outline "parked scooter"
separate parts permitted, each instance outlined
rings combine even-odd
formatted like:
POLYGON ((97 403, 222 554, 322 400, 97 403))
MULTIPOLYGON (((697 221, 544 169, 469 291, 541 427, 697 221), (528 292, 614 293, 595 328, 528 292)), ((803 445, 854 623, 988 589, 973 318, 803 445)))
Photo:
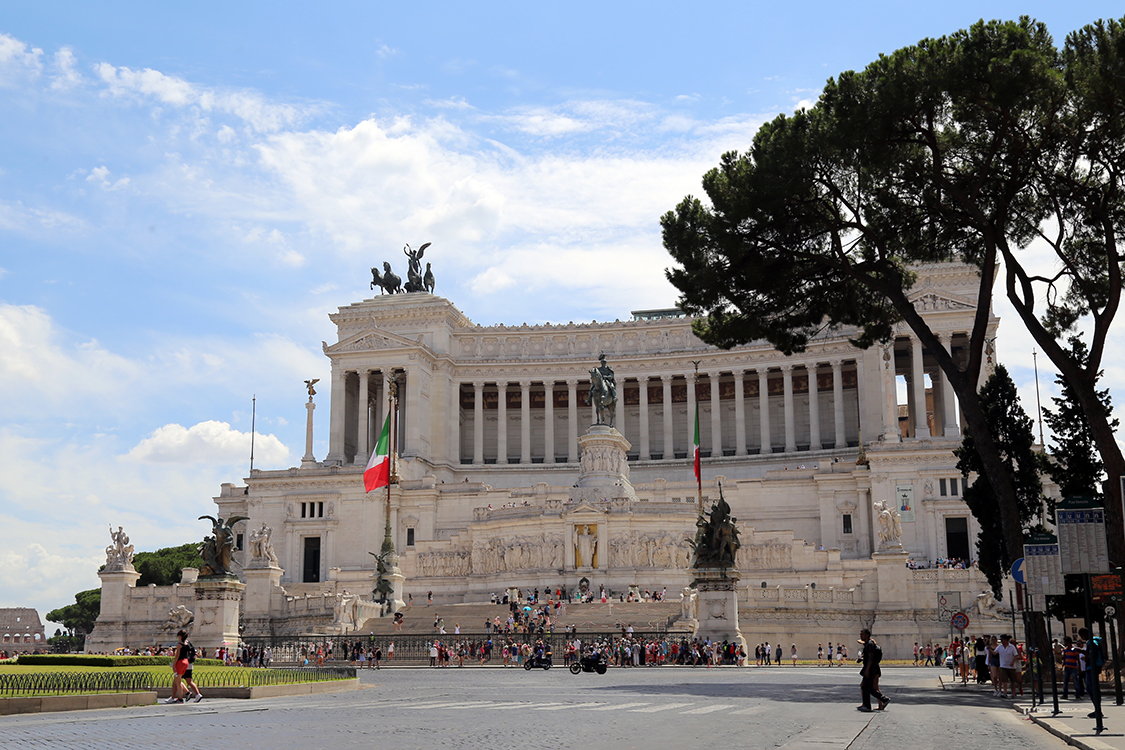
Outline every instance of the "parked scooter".
POLYGON ((525 660, 524 665, 525 670, 530 670, 534 668, 541 668, 548 671, 553 665, 551 656, 548 652, 543 654, 535 652, 525 660))

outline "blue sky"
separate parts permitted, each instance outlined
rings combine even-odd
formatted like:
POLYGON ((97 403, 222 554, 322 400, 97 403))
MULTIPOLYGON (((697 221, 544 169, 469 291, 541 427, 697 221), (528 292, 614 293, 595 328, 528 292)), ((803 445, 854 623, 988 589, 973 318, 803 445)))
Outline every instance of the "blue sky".
MULTIPOLYGON (((79 589, 94 587, 109 524, 123 525, 139 550, 196 540, 219 484, 246 476, 252 393, 258 396, 257 467, 281 468, 296 464, 303 449, 303 379, 329 375, 319 342, 334 338, 327 313, 368 295, 369 267, 387 259, 402 273, 401 246, 428 242, 438 290, 480 324, 606 319, 674 303, 657 224, 725 150, 744 148, 761 122, 815 100, 826 78, 922 38, 956 31, 978 19, 1029 14, 1046 22, 1058 40, 1080 25, 1121 12, 1115 3, 868 3, 588 3, 396 4, 193 3, 174 10, 152 3, 41 2, 0 5, 0 390, 0 526, 0 606, 59 607, 79 589), (604 262, 603 276, 581 271, 604 262)), ((1033 398, 1029 338, 1011 324, 1002 327, 1000 358, 1011 366, 1026 398, 1033 398)), ((1125 374, 1111 366, 1106 383, 1123 383, 1125 374)), ((322 421, 315 453, 327 451, 322 421)))

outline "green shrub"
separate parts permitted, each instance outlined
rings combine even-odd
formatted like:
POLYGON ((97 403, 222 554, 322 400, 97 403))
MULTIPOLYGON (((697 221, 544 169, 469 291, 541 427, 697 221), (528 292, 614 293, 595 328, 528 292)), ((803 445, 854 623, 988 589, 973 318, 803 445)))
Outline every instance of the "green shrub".
MULTIPOLYGON (((47 655, 20 655, 16 663, 23 665, 80 666, 97 667, 159 666, 171 664, 171 656, 123 656, 101 655, 65 654, 49 654, 47 655)), ((194 666, 223 666, 223 661, 215 659, 196 659, 194 666)))

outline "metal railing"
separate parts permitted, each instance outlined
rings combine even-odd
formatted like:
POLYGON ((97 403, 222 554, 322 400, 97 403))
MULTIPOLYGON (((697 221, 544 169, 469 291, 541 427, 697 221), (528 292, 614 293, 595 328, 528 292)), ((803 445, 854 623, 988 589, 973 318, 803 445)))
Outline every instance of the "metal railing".
MULTIPOLYGON (((329 637, 276 637, 244 638, 244 644, 256 648, 271 649, 271 664, 278 668, 292 664, 313 667, 321 657, 326 665, 348 663, 352 653, 357 645, 365 651, 382 650, 384 664, 388 662, 390 643, 394 644, 393 663, 429 663, 431 645, 437 641, 450 649, 464 643, 468 651, 466 661, 477 662, 480 658, 480 647, 492 639, 491 660, 495 664, 503 659, 500 650, 501 645, 509 643, 532 644, 541 639, 550 645, 556 661, 561 663, 567 641, 577 638, 586 643, 605 641, 615 643, 622 638, 620 631, 608 633, 604 631, 568 633, 557 631, 551 633, 489 634, 480 633, 444 634, 428 634, 406 633, 329 637)), ((630 638, 646 643, 655 640, 682 643, 691 641, 688 633, 670 633, 659 630, 634 631, 630 638)), ((457 656, 455 651, 451 660, 456 661, 457 656)))
MULTIPOLYGON (((80 694, 112 692, 132 692, 171 687, 174 676, 170 671, 107 671, 103 672, 63 672, 0 674, 0 696, 80 694)), ((327 669, 267 669, 225 668, 195 672, 194 681, 201 688, 252 687, 328 681, 355 678, 355 668, 336 667, 327 669)))

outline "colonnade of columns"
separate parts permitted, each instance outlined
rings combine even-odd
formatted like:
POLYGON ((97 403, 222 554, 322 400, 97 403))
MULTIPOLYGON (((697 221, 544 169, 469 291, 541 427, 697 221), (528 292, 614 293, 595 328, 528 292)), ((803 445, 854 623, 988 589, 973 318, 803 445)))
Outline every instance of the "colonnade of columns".
MULTIPOLYGON (((783 363, 777 367, 756 369, 758 388, 758 446, 752 450, 748 440, 746 384, 748 370, 710 370, 700 374, 709 382, 711 456, 723 455, 724 449, 743 456, 752 453, 795 452, 799 450, 794 375, 804 371, 808 381, 809 443, 799 447, 811 450, 846 447, 849 443, 845 425, 844 360, 834 359, 828 362, 783 363), (782 382, 781 410, 784 424, 783 442, 775 444, 770 415, 770 374, 780 371, 782 382), (822 437, 819 375, 823 368, 831 371, 832 430, 829 438, 822 437), (734 445, 724 445, 724 414, 721 386, 729 375, 734 380, 734 445)), ((519 380, 519 428, 510 438, 519 440, 519 450, 510 449, 508 393, 515 385, 504 381, 472 381, 472 406, 464 409, 466 419, 472 418, 472 432, 458 432, 458 441, 471 440, 471 447, 456 445, 456 453, 463 462, 508 464, 517 461, 523 465, 533 461, 531 403, 532 390, 543 390, 544 400, 541 451, 535 450, 534 460, 549 464, 564 460, 556 445, 556 422, 554 393, 561 383, 552 380, 519 380), (485 392, 487 387, 496 389, 496 428, 492 441, 495 451, 485 449, 485 392)), ((629 376, 618 372, 618 400, 615 415, 617 428, 634 444, 639 461, 676 458, 673 383, 686 387, 686 446, 693 445, 695 425, 697 373, 679 374, 629 376), (626 406, 625 389, 639 388, 639 397, 635 405, 626 406), (653 406, 662 412, 661 432, 653 435, 653 406), (625 430, 625 409, 637 409, 633 426, 625 430), (660 450, 654 450, 653 438, 660 438, 660 450)), ((577 439, 580 431, 596 420, 592 407, 581 404, 586 413, 579 419, 578 386, 588 386, 588 381, 565 380, 567 390, 566 443, 565 462, 578 461, 577 439)), ((454 383, 456 393, 462 384, 454 383)), ((708 427, 701 421, 701 431, 708 427)))
MULTIPOLYGON (((919 439, 933 438, 928 419, 930 411, 927 407, 925 377, 924 350, 920 339, 913 336, 898 337, 897 342, 905 339, 909 347, 909 365, 903 373, 894 368, 890 374, 892 380, 896 374, 902 374, 907 382, 907 402, 910 419, 910 436, 919 439)), ((961 437, 955 396, 952 385, 942 369, 931 367, 933 409, 935 429, 947 438, 961 437)), ((885 424, 893 427, 893 434, 898 435, 897 390, 892 381, 886 403, 888 412, 884 417, 885 424)), ((938 337, 942 345, 952 357, 954 332, 939 332, 938 337)))

